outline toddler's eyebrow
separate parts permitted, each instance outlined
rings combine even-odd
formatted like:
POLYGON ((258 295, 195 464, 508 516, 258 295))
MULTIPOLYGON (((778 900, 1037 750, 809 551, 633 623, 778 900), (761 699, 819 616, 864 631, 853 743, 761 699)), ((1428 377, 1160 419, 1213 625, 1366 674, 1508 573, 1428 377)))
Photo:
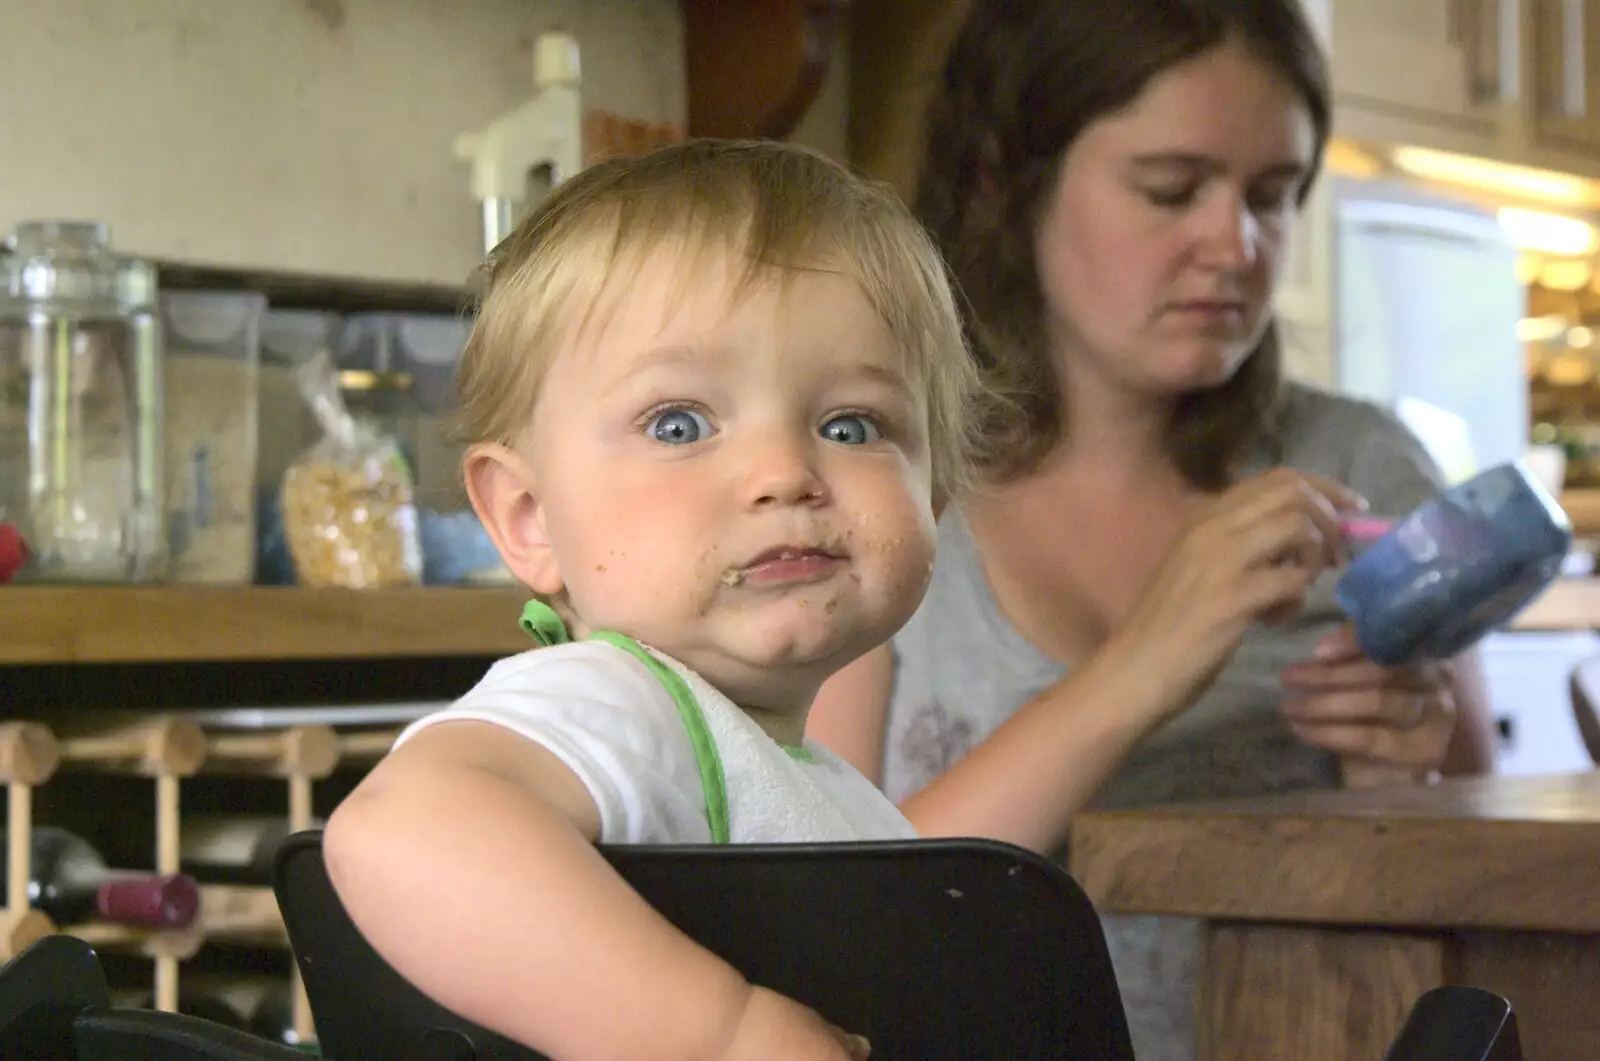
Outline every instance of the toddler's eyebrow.
POLYGON ((679 367, 699 367, 715 361, 720 351, 708 351, 697 346, 686 344, 674 344, 650 348, 628 363, 626 373, 608 383, 606 387, 607 391, 624 387, 641 375, 658 370, 679 367))
POLYGON ((860 379, 884 385, 895 390, 909 391, 911 387, 910 379, 904 371, 871 362, 857 362, 842 370, 840 376, 847 380, 860 379))

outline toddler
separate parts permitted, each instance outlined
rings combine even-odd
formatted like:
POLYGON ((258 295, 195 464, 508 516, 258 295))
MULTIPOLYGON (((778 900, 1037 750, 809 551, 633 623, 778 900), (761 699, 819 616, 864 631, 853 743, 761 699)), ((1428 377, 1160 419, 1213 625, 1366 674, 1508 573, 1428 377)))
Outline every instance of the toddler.
POLYGON ((498 662, 460 702, 413 725, 330 819, 324 841, 330 875, 356 924, 398 970, 447 1007, 559 1061, 864 1058, 865 1047, 799 1004, 753 985, 656 915, 593 850, 596 843, 813 842, 913 837, 899 811, 845 761, 803 738, 807 711, 822 681, 896 632, 922 600, 934 558, 934 499, 965 484, 977 444, 966 413, 977 385, 941 259, 896 198, 808 150, 776 143, 698 141, 588 169, 561 186, 489 258, 477 319, 462 359, 459 389, 470 499, 510 570, 535 593, 522 624, 544 647, 498 662))

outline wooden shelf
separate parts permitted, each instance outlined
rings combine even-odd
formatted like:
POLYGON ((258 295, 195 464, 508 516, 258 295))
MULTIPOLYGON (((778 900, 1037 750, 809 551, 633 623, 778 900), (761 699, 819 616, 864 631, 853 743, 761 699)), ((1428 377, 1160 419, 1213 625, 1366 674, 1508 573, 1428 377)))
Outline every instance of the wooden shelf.
POLYGON ((345 276, 328 276, 177 261, 156 260, 161 290, 246 290, 262 293, 275 308, 328 310, 343 313, 387 312, 459 315, 473 308, 467 287, 379 280, 345 276))
POLYGON ((343 659, 507 655, 533 646, 517 624, 526 593, 520 589, 419 587, 411 589, 359 591, 264 587, 218 588, 184 587, 96 588, 17 586, 0 588, 0 664, 129 663, 343 659))

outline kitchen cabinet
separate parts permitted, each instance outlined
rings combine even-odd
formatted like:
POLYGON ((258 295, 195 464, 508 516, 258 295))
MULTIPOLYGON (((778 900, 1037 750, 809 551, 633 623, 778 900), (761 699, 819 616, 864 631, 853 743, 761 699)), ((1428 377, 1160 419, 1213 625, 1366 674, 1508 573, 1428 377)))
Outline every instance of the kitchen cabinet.
POLYGON ((1457 150, 1491 151, 1507 104, 1514 102, 1520 90, 1519 11, 1516 0, 1332 0, 1332 73, 1340 132, 1365 138, 1408 141, 1457 150))
POLYGON ((850 148, 852 162, 868 176, 888 182, 908 200, 913 196, 925 108, 942 71, 945 58, 972 0, 854 0, 850 32, 850 148))
POLYGON ((725 138, 764 137, 785 138, 794 130, 822 88, 848 8, 847 0, 762 0, 750 3, 731 3, 726 0, 686 0, 684 8, 689 98, 688 132, 691 136, 725 138))
POLYGON ((1600 0, 1332 0, 1331 62, 1336 104, 1335 131, 1342 136, 1379 143, 1419 145, 1533 167, 1600 178, 1600 0))
POLYGON ((1539 145, 1559 150, 1586 152, 1600 156, 1600 0, 1535 0, 1532 7, 1532 59, 1534 86, 1534 134, 1539 145))

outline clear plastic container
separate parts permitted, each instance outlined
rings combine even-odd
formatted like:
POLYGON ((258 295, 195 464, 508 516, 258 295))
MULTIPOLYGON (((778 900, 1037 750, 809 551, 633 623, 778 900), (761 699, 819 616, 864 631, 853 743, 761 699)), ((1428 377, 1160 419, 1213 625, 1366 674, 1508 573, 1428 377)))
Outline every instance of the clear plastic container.
POLYGON ((92 222, 39 221, 21 224, 13 231, 0 258, 0 522, 14 527, 26 544, 29 561, 15 576, 21 582, 136 582, 161 577, 161 450, 155 443, 161 416, 161 333, 153 310, 157 278, 149 264, 116 257, 105 225, 92 222))
POLYGON ((342 314, 318 310, 288 310, 272 308, 267 311, 262 324, 260 388, 259 392, 260 424, 256 474, 258 486, 276 492, 285 471, 320 435, 316 419, 295 384, 294 370, 319 353, 337 351, 344 323, 342 314))
POLYGON ((415 480, 416 505, 424 559, 424 580, 430 584, 501 583, 512 581, 470 505, 461 478, 462 447, 449 434, 447 423, 454 410, 456 370, 472 325, 463 318, 439 314, 371 314, 351 317, 340 349, 341 390, 350 408, 396 439, 415 480))
POLYGON ((340 393, 345 407, 352 416, 369 424, 373 430, 394 440, 409 469, 414 463, 418 412, 413 391, 413 379, 406 370, 400 348, 399 315, 374 313, 350 316, 341 335, 336 360, 340 393))
POLYGON ((476 583, 508 583, 512 581, 485 529, 471 508, 461 476, 462 447, 449 433, 448 421, 456 406, 455 378, 460 356, 470 332, 470 322, 457 317, 416 315, 400 318, 398 325, 400 365, 413 381, 413 392, 418 413, 413 442, 425 581, 435 584, 476 583))
POLYGON ((408 315, 397 318, 395 325, 398 343, 398 368, 412 377, 414 399, 420 411, 435 418, 445 415, 455 404, 455 372, 471 329, 470 321, 456 317, 440 315, 408 315))
POLYGON ((166 336, 165 377, 166 504, 170 574, 173 581, 212 584, 247 584, 253 581, 256 556, 256 490, 261 322, 267 305, 263 295, 249 292, 166 292, 161 303, 166 336))

